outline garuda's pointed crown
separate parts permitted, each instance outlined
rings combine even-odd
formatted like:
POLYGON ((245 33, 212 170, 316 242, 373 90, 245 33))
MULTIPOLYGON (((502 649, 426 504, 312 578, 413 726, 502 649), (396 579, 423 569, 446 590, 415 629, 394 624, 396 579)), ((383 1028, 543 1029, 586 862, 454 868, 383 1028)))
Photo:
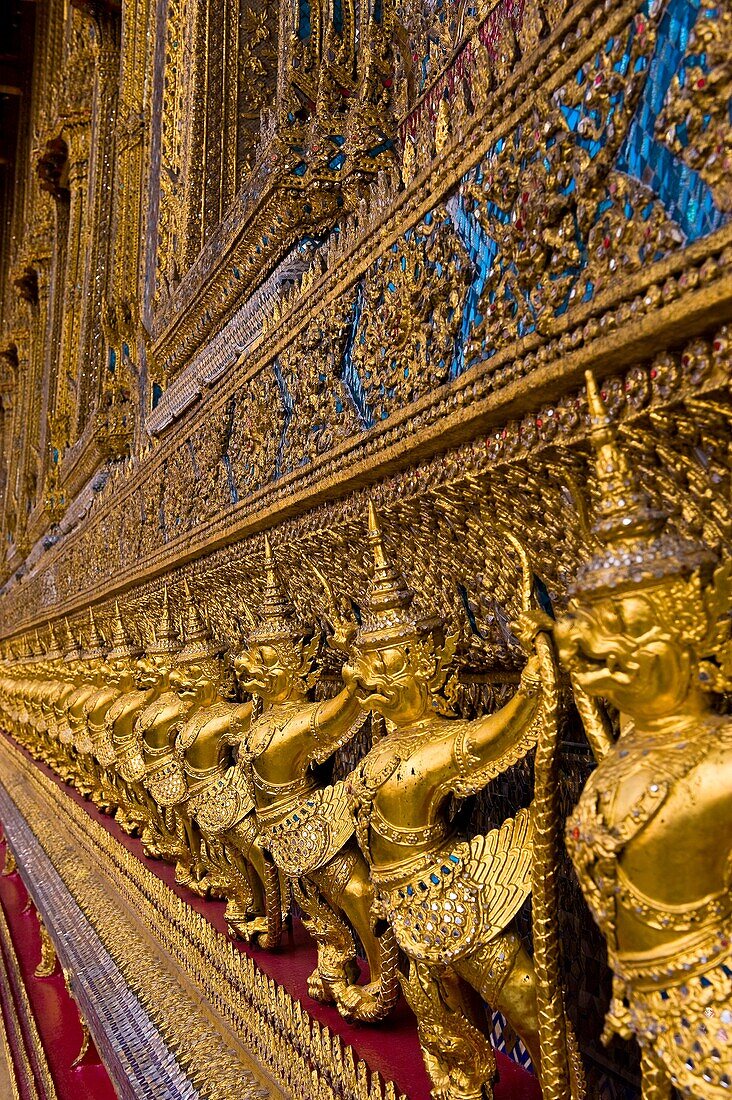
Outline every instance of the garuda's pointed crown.
POLYGON ((62 658, 62 650, 56 635, 53 623, 50 623, 48 630, 49 634, 48 643, 48 648, 46 654, 46 660, 49 662, 56 662, 62 658))
POLYGON ((181 642, 176 631, 173 617, 171 613, 168 588, 166 584, 163 589, 163 601, 158 624, 153 626, 153 638, 147 648, 147 655, 152 656, 173 656, 181 650, 181 642))
POLYGON ((84 660, 103 659, 107 651, 104 641, 99 632, 97 626, 92 609, 89 607, 89 632, 86 644, 81 655, 84 660))
POLYGON ((416 639, 437 625, 436 621, 429 621, 418 619, 412 605, 414 597, 398 569, 389 559, 385 547, 379 519, 373 502, 369 501, 367 538, 372 558, 370 579, 365 601, 361 611, 361 622, 356 639, 356 645, 361 649, 385 647, 389 645, 416 639))
POLYGON ((296 644, 303 639, 304 631, 298 627, 295 610, 282 584, 270 540, 265 533, 264 544, 265 586, 258 620, 248 633, 248 645, 274 645, 285 642, 296 644))
POLYGON ((67 617, 64 620, 65 635, 66 635, 63 648, 63 656, 65 661, 69 663, 82 660, 82 652, 79 643, 75 637, 67 617))
POLYGON ((118 601, 115 601, 115 612, 113 622, 112 647, 107 656, 107 660, 133 660, 142 655, 143 649, 130 635, 122 616, 118 601))
POLYGON ((655 583, 667 578, 688 576, 700 568, 713 565, 715 558, 707 548, 676 533, 666 525, 670 514, 653 507, 627 457, 617 444, 616 430, 604 404, 592 372, 588 370, 586 377, 588 402, 591 422, 590 437, 595 453, 595 471, 598 502, 593 531, 600 545, 599 551, 581 565, 571 589, 571 595, 589 595, 595 598, 623 588, 655 583))
POLYGON ((187 584, 186 586, 187 608, 187 617, 183 632, 183 645, 175 655, 175 664, 192 664, 211 660, 217 657, 222 653, 224 646, 215 639, 203 618, 187 584))

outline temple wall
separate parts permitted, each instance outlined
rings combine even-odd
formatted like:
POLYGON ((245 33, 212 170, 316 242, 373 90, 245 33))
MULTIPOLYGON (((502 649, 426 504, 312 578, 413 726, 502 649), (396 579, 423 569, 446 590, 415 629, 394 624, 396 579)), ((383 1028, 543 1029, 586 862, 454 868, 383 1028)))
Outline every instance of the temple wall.
MULTIPOLYGON (((333 618, 320 575, 328 577, 336 605, 361 612, 369 586, 368 503, 378 509, 386 549, 413 590, 419 617, 436 616, 455 640, 453 704, 462 719, 491 714, 513 695, 525 658, 510 625, 522 610, 521 563, 511 535, 527 549, 538 603, 556 619, 565 614, 576 569, 598 546, 592 523, 598 500, 584 372, 594 371, 606 409, 652 507, 669 514, 671 529, 725 556, 732 533, 730 394, 732 251, 729 115, 731 10, 727 0, 545 0, 484 3, 258 4, 251 0, 129 0, 39 1, 2 256, 0 379, 0 636, 5 656, 27 657, 54 635, 84 638, 91 608, 101 638, 110 645, 120 612, 133 639, 146 645, 168 599, 178 628, 194 604, 221 645, 236 653, 266 593, 265 532, 299 621, 324 632, 333 618)), ((610 986, 603 945, 562 852, 563 979, 593 1098, 627 1100, 639 1096, 638 1055, 629 1043, 599 1043, 610 986)), ((227 1033, 252 1038, 267 990, 251 968, 213 938, 203 980, 187 945, 181 967, 218 1005, 227 1033), (237 1007, 226 1017, 226 982, 237 988, 237 1007)), ((531 756, 462 807, 472 833, 494 827, 532 799, 531 756)), ((568 814, 594 764, 565 676, 561 720, 560 803, 568 814)), ((303 1088, 303 1068, 286 1081, 277 1036, 296 1011, 288 999, 266 1035, 278 1090, 303 1088)), ((335 778, 347 776, 373 742, 370 729, 335 754, 335 778)), ((7 777, 31 766, 17 748, 1 747, 3 798, 23 807, 7 777)), ((339 658, 329 653, 314 698, 330 699, 339 687, 339 658)), ((493 1040, 520 1063, 528 1058, 496 1015, 493 1040)), ((181 909, 156 884, 171 929, 181 909)), ((532 914, 524 908, 518 926, 530 947, 532 914)), ((103 840, 102 860, 112 861, 113 840, 103 840)))

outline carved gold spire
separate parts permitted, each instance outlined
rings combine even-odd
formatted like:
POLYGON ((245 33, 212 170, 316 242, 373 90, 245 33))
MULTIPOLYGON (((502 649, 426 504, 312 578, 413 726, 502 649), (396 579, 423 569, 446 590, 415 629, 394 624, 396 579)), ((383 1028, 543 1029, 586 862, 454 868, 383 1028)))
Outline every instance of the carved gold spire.
POLYGON ((66 637, 63 649, 64 660, 68 662, 76 661, 81 659, 82 655, 79 643, 75 637, 67 617, 64 622, 66 637))
POLYGON ((590 417, 590 439, 595 452, 595 473, 598 504, 593 530, 602 548, 579 568, 572 592, 598 595, 631 585, 656 583, 665 577, 687 575, 715 558, 701 544, 688 540, 667 527, 668 513, 653 507, 639 480, 638 475, 617 441, 617 431, 608 413, 592 372, 586 371, 587 394, 590 417))
POLYGON ((83 659, 88 660, 103 658, 106 652, 106 648, 103 640, 99 633, 92 609, 89 607, 89 634, 86 645, 82 653, 83 659))
POLYGON ((60 659, 62 655, 61 649, 55 630, 53 623, 49 623, 49 630, 48 649, 46 653, 46 659, 49 661, 56 661, 60 659))
POLYGON ((593 531, 601 542, 607 544, 657 532, 663 525, 667 515, 652 509, 647 495, 641 487, 625 453, 618 446, 614 426, 605 406, 592 371, 587 371, 585 376, 591 425, 590 438, 595 450, 595 471, 599 498, 593 531))
POLYGON ((153 656, 175 655, 181 648, 181 643, 176 630, 170 606, 169 591, 167 585, 163 587, 163 599, 158 626, 153 625, 153 639, 147 648, 148 655, 153 656))
POLYGON ((286 641, 296 642, 302 638, 304 632, 298 629, 294 608, 281 583, 276 561, 269 538, 265 533, 264 543, 265 586, 258 623, 249 633, 249 644, 273 644, 286 641))
POLYGON ((368 516, 368 544, 371 551, 373 565, 365 603, 362 609, 362 621, 357 637, 357 645, 362 648, 372 648, 389 645, 416 636, 430 625, 418 621, 412 608, 413 595, 396 566, 388 560, 379 519, 374 503, 369 499, 368 516))
POLYGON ((176 655, 176 664, 188 664, 210 658, 222 652, 223 646, 216 641, 205 622, 191 593, 187 582, 185 587, 187 602, 187 619, 183 633, 183 646, 176 655))
POLYGON ((107 656, 109 660, 132 659, 139 657, 143 651, 141 646, 132 639, 123 620, 118 601, 115 601, 115 611, 113 623, 112 648, 107 656))

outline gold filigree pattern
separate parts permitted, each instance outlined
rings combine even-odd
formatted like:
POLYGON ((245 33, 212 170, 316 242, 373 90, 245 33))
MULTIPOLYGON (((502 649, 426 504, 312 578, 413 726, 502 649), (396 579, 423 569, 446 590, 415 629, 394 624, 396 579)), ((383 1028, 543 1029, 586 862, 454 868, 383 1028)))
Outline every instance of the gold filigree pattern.
MULTIPOLYGON (((140 843, 146 856, 172 863, 178 890, 221 901, 230 934, 262 949, 282 948, 293 898, 318 947, 308 993, 353 1021, 379 1024, 405 990, 436 1097, 453 1100, 489 1095, 497 1067, 478 1000, 497 1008, 492 1039, 520 1034, 549 1100, 578 1100, 585 1091, 578 1030, 593 1095, 616 1062, 627 1084, 636 1071, 625 1049, 598 1055, 603 974, 590 920, 568 869, 570 856, 607 948, 615 986, 605 1032, 639 1039, 647 1100, 665 1100, 670 1088, 715 1100, 729 1086, 723 1025, 729 961, 721 930, 730 913, 723 812, 705 785, 726 767, 731 651, 729 640, 731 283, 729 0, 589 0, 488 3, 222 0, 214 16, 205 0, 39 3, 18 68, 27 106, 18 113, 14 197, 2 222, 2 340, 0 344, 0 727, 140 843), (371 974, 358 977, 361 946, 371 974)), ((231 957, 187 904, 173 900, 98 829, 83 838, 70 801, 56 798, 85 859, 102 852, 100 876, 140 902, 144 925, 205 989, 212 1011, 185 1060, 202 1095, 233 1095, 236 1074, 215 1018, 264 1051, 285 1091, 319 1100, 382 1100, 395 1094, 238 954, 231 957)), ((152 989, 158 956, 128 957, 136 942, 50 825, 48 843, 137 989, 152 989)), ((35 825, 46 820, 44 776, 0 744, 0 761, 33 788, 35 825)), ((171 974, 161 980, 155 1022, 182 1049, 171 974)))

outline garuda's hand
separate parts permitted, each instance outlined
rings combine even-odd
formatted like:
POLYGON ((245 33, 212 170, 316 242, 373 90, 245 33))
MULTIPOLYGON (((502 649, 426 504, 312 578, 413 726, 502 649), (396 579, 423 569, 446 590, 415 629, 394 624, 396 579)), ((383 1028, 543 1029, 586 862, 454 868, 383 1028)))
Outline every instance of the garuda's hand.
POLYGON ((541 610, 533 610, 522 613, 511 625, 511 629, 523 649, 530 657, 533 653, 535 648, 534 642, 537 636, 542 633, 552 634, 554 624, 554 620, 541 610))

